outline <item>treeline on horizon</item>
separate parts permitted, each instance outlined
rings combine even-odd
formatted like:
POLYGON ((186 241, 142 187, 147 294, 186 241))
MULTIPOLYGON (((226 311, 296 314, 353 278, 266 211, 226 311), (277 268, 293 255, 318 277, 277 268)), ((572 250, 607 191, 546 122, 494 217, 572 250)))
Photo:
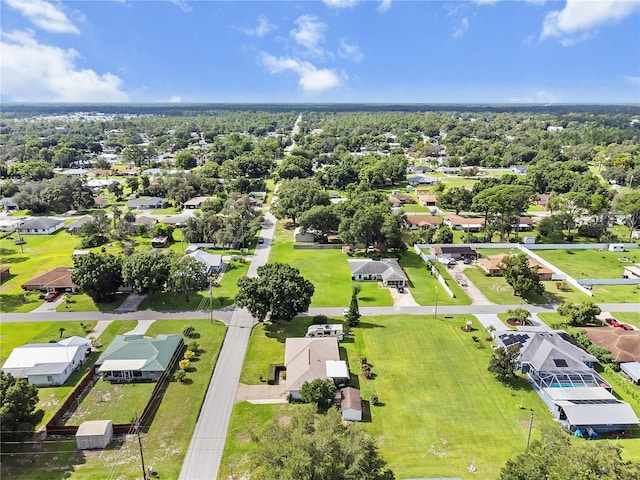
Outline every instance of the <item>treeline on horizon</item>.
POLYGON ((461 112, 486 112, 505 113, 524 112, 557 114, 576 113, 609 114, 640 114, 640 105, 636 104, 500 104, 462 104, 448 103, 438 104, 372 103, 201 103, 185 104, 147 103, 120 103, 116 104, 96 103, 3 103, 1 115, 4 118, 44 115, 60 115, 84 112, 98 112, 108 114, 126 114, 149 115, 184 116, 205 115, 211 112, 234 111, 287 112, 291 111, 312 112, 434 112, 442 111, 461 112))

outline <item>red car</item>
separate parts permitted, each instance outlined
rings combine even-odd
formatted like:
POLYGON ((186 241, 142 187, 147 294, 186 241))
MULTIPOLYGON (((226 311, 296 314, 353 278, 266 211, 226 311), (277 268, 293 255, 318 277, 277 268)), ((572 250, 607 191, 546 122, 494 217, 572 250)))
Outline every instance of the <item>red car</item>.
POLYGON ((614 327, 619 327, 622 325, 616 319, 609 317, 607 318, 605 318, 605 322, 611 326, 614 327))
POLYGON ((631 325, 622 323, 618 326, 624 330, 629 330, 627 331, 634 330, 634 329, 631 325))
POLYGON ((44 298, 45 301, 47 302, 51 302, 57 298, 60 294, 62 292, 58 291, 54 291, 47 293, 44 298))

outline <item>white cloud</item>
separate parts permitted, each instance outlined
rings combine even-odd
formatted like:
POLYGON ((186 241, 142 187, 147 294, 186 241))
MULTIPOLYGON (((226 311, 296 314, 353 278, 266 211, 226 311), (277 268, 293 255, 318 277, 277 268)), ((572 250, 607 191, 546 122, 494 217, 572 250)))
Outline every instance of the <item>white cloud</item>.
POLYGON ((327 25, 320 21, 316 16, 306 14, 299 17, 294 21, 299 28, 290 31, 291 37, 299 44, 305 47, 311 51, 318 51, 317 47, 318 43, 324 41, 324 32, 327 25))
POLYGON ((187 13, 192 11, 192 7, 184 0, 168 0, 172 3, 178 6, 182 11, 187 13))
POLYGON ((387 11, 391 8, 392 0, 382 0, 377 8, 377 12, 383 13, 387 11))
POLYGON ((39 43, 30 31, 16 31, 14 32, 2 32, 0 47, 2 54, 0 65, 0 76, 2 80, 2 97, 6 101, 103 102, 120 102, 128 100, 128 95, 121 89, 123 82, 119 77, 110 73, 99 74, 90 69, 79 69, 75 64, 79 54, 75 49, 65 50, 55 46, 39 43))
POLYGON ((276 57, 263 52, 261 60, 270 73, 279 73, 287 71, 291 71, 295 73, 299 76, 299 85, 305 93, 316 94, 335 88, 341 85, 346 76, 338 74, 335 70, 326 69, 319 69, 309 62, 289 57, 276 57))
POLYGON ((55 33, 67 33, 80 34, 79 30, 67 17, 65 13, 55 6, 43 0, 6 0, 6 3, 12 8, 18 11, 23 15, 28 18, 31 23, 44 30, 55 33))
POLYGON ((500 1, 501 0, 473 0, 474 2, 474 3, 482 5, 494 5, 500 1))
POLYGON ((539 90, 534 92, 524 94, 524 95, 511 98, 508 102, 517 103, 557 103, 563 98, 560 96, 544 90, 539 90))
POLYGON ((545 16, 541 38, 553 37, 562 38, 587 32, 600 25, 605 24, 615 23, 640 10, 640 2, 633 0, 600 0, 596 1, 578 0, 567 0, 564 9, 551 11, 545 16))
POLYGON ((182 97, 180 96, 173 96, 167 101, 170 103, 181 103, 182 101, 182 97))
POLYGON ((640 76, 625 76, 623 77, 625 81, 625 82, 633 86, 640 87, 640 76))
POLYGON ((454 27, 454 32, 453 34, 454 38, 461 38, 465 33, 468 29, 468 21, 467 17, 463 17, 459 25, 455 28, 454 27))
POLYGON ((253 28, 248 28, 243 30, 246 35, 251 36, 261 37, 278 27, 275 25, 270 23, 267 17, 260 15, 257 20, 257 25, 253 28))
POLYGON ((363 60, 364 56, 359 46, 355 44, 348 44, 344 38, 341 38, 338 53, 340 57, 352 60, 356 62, 360 62, 363 60))
POLYGON ((358 0, 323 0, 326 5, 330 8, 335 8, 339 9, 344 8, 349 8, 354 6, 360 1, 358 0))

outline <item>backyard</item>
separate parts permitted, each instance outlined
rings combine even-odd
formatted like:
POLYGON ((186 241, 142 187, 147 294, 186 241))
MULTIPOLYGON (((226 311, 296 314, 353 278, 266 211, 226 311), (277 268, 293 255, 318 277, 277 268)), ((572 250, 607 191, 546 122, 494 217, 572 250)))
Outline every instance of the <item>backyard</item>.
MULTIPOLYGON (((536 414, 533 432, 535 438, 541 425, 552 423, 551 414, 524 380, 516 381, 511 388, 505 387, 486 372, 491 350, 481 331, 469 333, 462 332, 461 327, 470 316, 438 317, 437 321, 425 317, 405 316, 363 317, 363 323, 351 330, 355 333, 342 343, 353 371, 360 356, 366 356, 376 379, 359 381, 363 400, 376 393, 381 405, 371 407, 371 421, 361 425, 378 439, 383 457, 387 460, 398 478, 463 476, 463 478, 495 478, 506 459, 523 450, 526 442, 530 413, 536 414), (467 474, 470 464, 475 466, 477 473, 467 474)), ((287 414, 283 406, 254 406, 243 403, 235 406, 219 478, 226 478, 230 472, 226 465, 236 463, 235 471, 240 472, 246 467, 244 455, 252 448, 251 438, 270 417, 287 414)), ((275 327, 259 326, 254 330, 241 380, 256 384, 258 376, 273 362, 281 363, 284 355, 284 337, 303 335, 309 320, 296 319, 292 322, 275 327)), ((473 320, 474 329, 481 326, 473 320)))
MULTIPOLYGON (((225 326, 218 322, 180 320, 172 321, 155 321, 146 334, 154 337, 159 333, 181 333, 186 326, 194 325, 200 349, 199 361, 193 363, 195 369, 188 373, 187 381, 170 383, 148 431, 141 436, 147 465, 152 465, 159 474, 159 478, 178 478, 182 464, 197 418, 225 333, 225 326)), ((2 455, 2 476, 15 479, 44 480, 58 480, 62 478, 85 479, 108 478, 135 478, 140 472, 140 456, 137 439, 120 437, 112 442, 108 448, 99 455, 76 453, 75 438, 65 438, 40 444, 37 449, 23 451, 21 456, 2 455)), ((115 336, 112 330, 109 334, 111 339, 115 336)))

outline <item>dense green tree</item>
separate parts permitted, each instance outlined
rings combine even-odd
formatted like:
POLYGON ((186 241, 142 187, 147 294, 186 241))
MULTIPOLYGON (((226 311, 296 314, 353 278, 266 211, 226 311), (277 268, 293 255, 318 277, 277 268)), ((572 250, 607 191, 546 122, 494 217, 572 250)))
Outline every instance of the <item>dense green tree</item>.
POLYGON ((271 421, 257 437, 257 447, 250 456, 251 468, 251 476, 265 480, 394 480, 394 475, 381 457, 374 441, 363 432, 359 425, 352 424, 346 425, 342 422, 340 412, 336 409, 330 409, 325 415, 315 414, 310 407, 301 406, 293 414, 290 422, 271 421))
POLYGON ((500 472, 499 480, 564 479, 599 480, 640 480, 640 462, 623 460, 622 455, 623 446, 603 439, 595 442, 572 442, 568 434, 558 426, 543 426, 541 439, 533 441, 528 449, 514 459, 508 460, 500 472))
POLYGON ((250 313, 260 321, 264 321, 270 313, 272 321, 284 320, 288 321, 292 319, 299 313, 307 311, 315 289, 313 284, 301 276, 298 269, 282 263, 269 263, 258 268, 256 277, 243 277, 238 280, 239 291, 235 299, 236 303, 241 307, 248 309, 250 313))
POLYGON ((503 261, 504 267, 504 275, 506 282, 513 288, 514 295, 521 296, 531 293, 543 294, 545 290, 543 285, 539 279, 537 271, 537 267, 531 268, 528 264, 528 257, 522 253, 518 255, 512 255, 505 257, 503 261))
POLYGON ((108 253, 97 253, 91 252, 85 255, 79 255, 74 258, 74 268, 71 276, 73 283, 86 293, 96 302, 103 302, 111 300, 123 282, 122 273, 122 266, 120 258, 108 253))
POLYGON ((336 212, 335 208, 331 205, 316 205, 301 215, 299 219, 299 225, 305 232, 310 230, 317 232, 318 236, 326 238, 330 234, 337 232, 340 224, 340 218, 336 212))
POLYGON ((625 224, 630 228, 629 239, 630 243, 633 238, 633 234, 640 226, 640 191, 632 191, 616 197, 615 202, 615 210, 625 217, 625 224))
POLYGON ((144 294, 162 291, 169 277, 171 260, 169 256, 164 254, 157 254, 146 252, 139 252, 131 255, 123 260, 122 269, 122 276, 124 281, 130 285, 135 293, 144 294))
POLYGON ((506 383, 515 376, 515 373, 517 369, 517 360, 519 356, 520 345, 516 343, 506 347, 502 347, 498 348, 494 351, 489 363, 488 370, 490 373, 494 374, 499 381, 506 383))
POLYGON ((359 311, 358 296, 360 289, 360 285, 355 285, 352 290, 352 294, 349 306, 348 312, 345 316, 347 322, 349 326, 353 327, 358 325, 360 320, 361 315, 359 311))
POLYGON ((443 210, 451 210, 458 214, 462 211, 469 211, 471 207, 473 199, 473 193, 465 188, 463 187, 453 187, 445 192, 445 193, 439 196, 438 201, 439 208, 443 210))
POLYGON ((508 309, 506 313, 508 318, 513 319, 523 325, 531 325, 532 323, 530 319, 532 314, 527 310, 523 308, 517 308, 515 309, 508 309))
POLYGON ((432 239, 433 243, 442 244, 449 244, 453 243, 453 232, 450 227, 445 225, 441 225, 435 232, 432 239))
POLYGON ((203 263, 190 256, 184 256, 173 261, 169 275, 169 282, 175 290, 179 290, 183 292, 185 296, 185 301, 189 302, 189 292, 203 290, 208 286, 208 279, 206 269, 203 263))
POLYGON ((587 302, 579 304, 568 302, 563 302, 558 308, 557 310, 560 315, 567 317, 569 326, 585 326, 598 324, 597 317, 601 312, 601 308, 592 302, 587 302))
POLYGON ((332 379, 316 379, 310 382, 305 382, 300 389, 300 394, 301 400, 305 403, 316 404, 318 408, 326 410, 335 397, 337 389, 332 379))
POLYGON ((283 181, 277 193, 277 199, 271 209, 273 213, 278 219, 289 218, 295 223, 303 213, 309 210, 314 206, 319 205, 329 205, 330 203, 328 194, 322 190, 316 181, 312 179, 295 179, 283 181))
POLYGON ((1 442, 23 441, 31 437, 35 430, 35 426, 39 424, 45 413, 42 409, 37 409, 38 403, 38 388, 29 384, 25 378, 16 379, 10 374, 0 371, 0 423, 2 431, 0 438, 1 442))
POLYGON ((180 169, 186 170, 190 170, 196 167, 197 163, 196 156, 193 150, 187 150, 183 150, 177 153, 175 157, 175 166, 180 169))

